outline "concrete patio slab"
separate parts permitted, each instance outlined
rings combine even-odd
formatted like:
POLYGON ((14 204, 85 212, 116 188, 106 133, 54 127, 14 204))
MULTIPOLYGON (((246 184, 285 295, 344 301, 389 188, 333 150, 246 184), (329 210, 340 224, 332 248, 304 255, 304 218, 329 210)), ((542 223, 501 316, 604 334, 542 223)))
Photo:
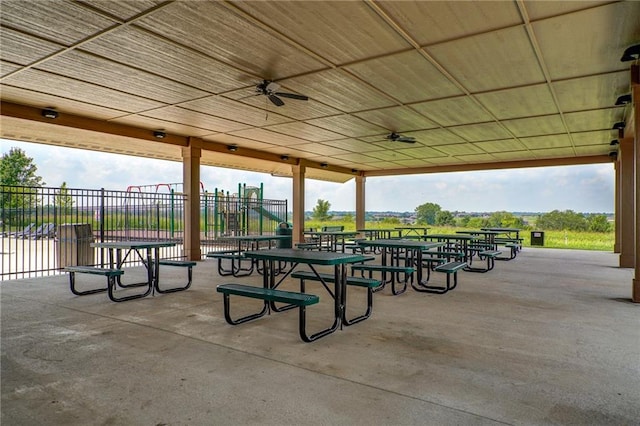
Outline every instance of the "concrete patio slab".
MULTIPOLYGON (((611 253, 527 248, 514 261, 498 262, 490 273, 460 273, 458 289, 444 295, 422 294, 409 289, 404 295, 392 296, 389 289, 375 294, 373 317, 307 345, 297 335, 297 311, 274 314, 246 324, 230 327, 223 318, 222 296, 215 291, 215 285, 227 282, 261 283, 260 275, 239 279, 217 276, 214 261, 201 261, 194 270, 194 282, 191 290, 120 303, 110 302, 105 294, 72 296, 65 276, 1 282, 1 421, 7 425, 231 425, 334 424, 367 425, 558 424, 633 425, 640 417, 640 306, 630 302, 632 270, 616 268, 617 256, 611 253)), ((309 329, 325 327, 332 307, 327 293, 318 285, 308 284, 307 292, 320 295, 321 303, 308 309, 309 329)), ((231 301, 238 314, 255 308, 258 301, 236 298, 231 301)), ((183 282, 184 269, 164 268, 161 280, 183 282)), ((364 294, 356 289, 349 295, 350 310, 363 309, 364 294)), ((83 281, 100 284, 104 277, 82 276, 83 281)), ((444 274, 434 274, 432 281, 444 282, 444 274)))

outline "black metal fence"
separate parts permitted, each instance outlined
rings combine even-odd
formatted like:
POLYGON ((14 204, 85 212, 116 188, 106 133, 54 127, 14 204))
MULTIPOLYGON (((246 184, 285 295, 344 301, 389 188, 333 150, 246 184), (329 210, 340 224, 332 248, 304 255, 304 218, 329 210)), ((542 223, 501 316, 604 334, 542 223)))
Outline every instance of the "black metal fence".
MULTIPOLYGON (((166 258, 183 258, 185 194, 172 191, 167 193, 38 187, 0 186, 0 227, 2 244, 0 280, 24 278, 59 274, 66 265, 105 265, 108 261, 105 251, 91 246, 91 242, 145 240, 150 241, 170 241, 177 244, 163 251, 162 256, 166 258)), ((257 196, 241 197, 236 195, 212 194, 204 192, 201 196, 201 249, 203 253, 234 247, 223 238, 232 235, 252 235, 273 234, 279 223, 287 220, 287 200, 264 200, 257 196)), ((138 262, 132 259, 130 267, 138 262)))

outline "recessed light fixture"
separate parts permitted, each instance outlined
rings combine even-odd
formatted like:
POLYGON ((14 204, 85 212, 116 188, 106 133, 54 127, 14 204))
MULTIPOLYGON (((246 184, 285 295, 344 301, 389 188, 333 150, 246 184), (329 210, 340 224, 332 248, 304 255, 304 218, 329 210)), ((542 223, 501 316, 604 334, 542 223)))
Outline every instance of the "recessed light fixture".
POLYGON ((289 156, 285 154, 280 156, 281 160, 287 161, 289 158, 289 156))
POLYGON ((323 168, 328 168, 328 164, 325 162, 324 162, 319 165, 323 168))
POLYGON ((49 119, 54 119, 58 118, 59 114, 57 111, 51 108, 46 108, 41 111, 42 116, 49 119))
POLYGON ((227 147, 229 151, 234 152, 236 152, 238 149, 239 148, 235 145, 231 145, 227 147))
POLYGON ((616 106, 622 105, 626 105, 631 103, 632 99, 631 94, 626 94, 618 97, 615 103, 616 106))
POLYGON ((159 139, 162 139, 166 137, 166 133, 162 131, 154 131, 153 134, 153 136, 159 139))

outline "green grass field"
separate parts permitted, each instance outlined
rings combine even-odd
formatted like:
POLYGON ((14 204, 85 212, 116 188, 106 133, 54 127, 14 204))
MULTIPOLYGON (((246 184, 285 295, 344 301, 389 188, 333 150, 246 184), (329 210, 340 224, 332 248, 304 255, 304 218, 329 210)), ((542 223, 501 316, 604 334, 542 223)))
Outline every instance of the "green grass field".
MULTIPOLYGON (((593 232, 563 231, 544 231, 544 247, 549 248, 574 249, 606 251, 613 251, 615 236, 614 232, 601 233, 593 232)), ((331 221, 329 222, 305 221, 305 229, 310 227, 318 229, 325 225, 330 226, 343 225, 345 230, 355 230, 355 222, 349 222, 331 221)), ((379 229, 401 227, 401 224, 395 224, 380 222, 366 222, 365 227, 368 229, 379 229)), ((465 228, 455 227, 443 227, 431 226, 428 233, 452 233, 465 230, 465 228)), ((523 246, 527 247, 531 247, 530 240, 531 230, 524 230, 520 232, 520 237, 524 239, 523 246)))

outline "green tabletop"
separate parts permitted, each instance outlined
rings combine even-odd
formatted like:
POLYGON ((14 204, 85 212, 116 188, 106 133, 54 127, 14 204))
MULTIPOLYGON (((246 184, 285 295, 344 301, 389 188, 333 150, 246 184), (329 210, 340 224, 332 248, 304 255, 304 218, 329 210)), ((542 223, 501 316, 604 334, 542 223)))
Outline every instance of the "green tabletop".
POLYGON ((472 240, 477 237, 467 234, 462 233, 464 234, 429 234, 425 236, 424 237, 424 238, 431 239, 437 239, 460 240, 472 240))
POLYGON ((398 239, 379 239, 375 240, 360 241, 358 244, 364 246, 384 247, 389 248, 396 248, 419 249, 428 249, 436 247, 440 247, 444 245, 444 243, 436 242, 438 243, 423 241, 416 240, 398 239))
POLYGON ((354 254, 334 252, 329 252, 295 249, 273 249, 269 250, 257 250, 247 251, 244 253, 245 257, 262 260, 269 260, 322 265, 338 265, 342 264, 360 262, 371 259, 371 257, 358 254, 354 254))
POLYGON ((165 247, 172 247, 176 245, 176 242, 162 241, 114 241, 110 242, 97 242, 89 244, 93 247, 103 248, 124 249, 145 249, 165 247))
POLYGON ((231 241, 266 241, 273 240, 290 239, 293 237, 290 235, 246 235, 242 236, 227 236, 220 239, 231 241))

